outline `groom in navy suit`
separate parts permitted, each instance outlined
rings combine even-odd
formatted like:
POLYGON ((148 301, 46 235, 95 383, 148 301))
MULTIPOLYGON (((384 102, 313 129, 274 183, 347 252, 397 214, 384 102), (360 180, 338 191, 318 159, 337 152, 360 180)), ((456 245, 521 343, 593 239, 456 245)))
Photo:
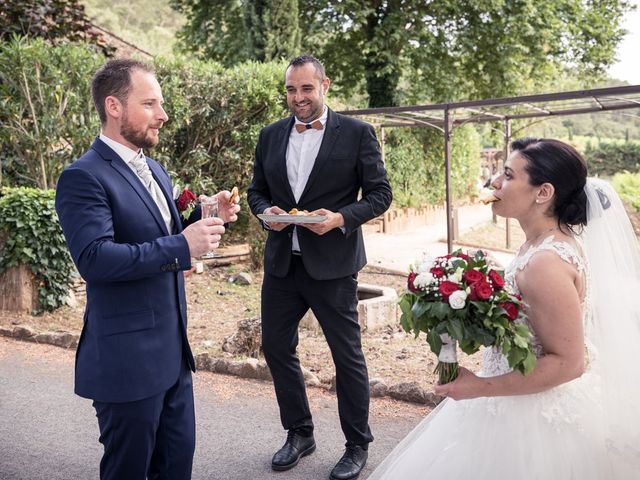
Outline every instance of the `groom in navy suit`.
POLYGON ((321 325, 336 367, 336 386, 341 426, 346 438, 346 451, 329 475, 332 480, 345 480, 357 477, 366 463, 368 446, 373 439, 368 423, 369 389, 367 369, 362 349, 357 310, 357 273, 366 263, 361 225, 385 212, 393 199, 373 127, 355 119, 335 113, 323 104, 330 82, 321 63, 313 56, 302 56, 291 61, 285 73, 285 84, 288 105, 293 115, 267 126, 261 131, 256 150, 253 182, 248 191, 248 200, 253 214, 283 214, 293 209, 306 210, 327 218, 323 222, 294 226, 280 221, 264 225, 269 231, 264 256, 264 276, 262 292, 262 347, 272 374, 283 427, 289 432, 285 444, 272 458, 273 470, 287 470, 296 466, 300 458, 314 451, 313 422, 305 391, 304 379, 296 353, 299 321, 310 308, 321 325))
POLYGON ((76 356, 75 393, 94 400, 104 452, 100 465, 100 478, 113 480, 190 479, 195 442, 195 422, 191 372, 196 368, 187 337, 186 304, 183 271, 191 269, 191 259, 216 248, 224 230, 223 223, 235 221, 239 206, 230 203, 230 192, 219 192, 220 218, 199 219, 199 211, 194 213, 184 225, 174 202, 170 178, 162 166, 144 155, 143 150, 156 146, 160 129, 167 120, 161 90, 151 67, 141 62, 123 59, 110 61, 95 74, 92 83, 93 99, 101 121, 101 133, 87 152, 63 172, 57 183, 56 207, 69 249, 80 274, 86 281, 87 302, 82 333, 76 356))

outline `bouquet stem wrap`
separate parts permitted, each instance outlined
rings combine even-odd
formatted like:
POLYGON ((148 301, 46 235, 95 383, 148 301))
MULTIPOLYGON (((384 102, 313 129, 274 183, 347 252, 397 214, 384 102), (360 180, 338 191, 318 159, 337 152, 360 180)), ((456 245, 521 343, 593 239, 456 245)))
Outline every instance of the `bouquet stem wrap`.
POLYGON ((442 342, 442 347, 438 356, 438 362, 435 371, 439 376, 439 384, 444 384, 449 383, 457 378, 458 374, 458 366, 456 347, 456 341, 451 338, 449 334, 446 333, 439 335, 442 342))

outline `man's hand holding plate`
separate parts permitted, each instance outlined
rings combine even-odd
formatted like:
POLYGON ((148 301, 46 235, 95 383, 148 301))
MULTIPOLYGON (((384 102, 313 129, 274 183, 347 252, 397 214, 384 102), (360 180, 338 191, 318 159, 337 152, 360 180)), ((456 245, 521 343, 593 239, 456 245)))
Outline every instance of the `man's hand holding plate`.
POLYGON ((300 226, 307 228, 318 235, 322 235, 336 228, 344 227, 344 219, 342 214, 325 209, 319 209, 311 212, 314 215, 321 216, 325 216, 328 218, 322 222, 316 223, 308 223, 300 224, 300 226))

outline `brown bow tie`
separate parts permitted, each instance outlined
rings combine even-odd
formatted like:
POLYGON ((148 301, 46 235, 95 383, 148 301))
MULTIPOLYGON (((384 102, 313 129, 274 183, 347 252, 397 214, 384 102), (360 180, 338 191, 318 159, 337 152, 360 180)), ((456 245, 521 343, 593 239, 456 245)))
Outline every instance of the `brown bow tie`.
POLYGON ((298 123, 294 125, 297 132, 301 134, 310 129, 322 130, 323 128, 323 124, 318 120, 315 121, 309 124, 304 124, 298 123))

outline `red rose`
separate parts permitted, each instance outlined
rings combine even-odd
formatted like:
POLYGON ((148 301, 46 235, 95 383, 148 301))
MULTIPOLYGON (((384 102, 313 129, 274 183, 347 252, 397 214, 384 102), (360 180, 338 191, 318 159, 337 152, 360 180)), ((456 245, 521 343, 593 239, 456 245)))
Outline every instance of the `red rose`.
POLYGON ((480 281, 476 282, 470 286, 471 290, 471 295, 470 293, 471 300, 486 300, 490 298, 493 293, 493 288, 485 279, 480 281))
POLYGON ((500 290, 504 287, 505 283, 504 278, 496 271, 492 269, 488 272, 488 274, 487 275, 491 282, 493 286, 496 290, 500 290))
POLYGON ((414 285, 414 281, 418 274, 414 272, 410 272, 408 276, 407 282, 407 286, 410 291, 414 293, 418 293, 421 291, 414 285))
POLYGON ((440 267, 434 267, 430 269, 430 271, 433 276, 438 278, 443 277, 445 273, 444 268, 440 267))
POLYGON ((454 292, 458 290, 459 290, 459 285, 456 283, 449 281, 444 281, 440 284, 439 288, 439 292, 443 297, 444 300, 448 300, 449 296, 454 292))
POLYGON ((193 207, 197 199, 196 195, 186 188, 185 187, 183 191, 177 200, 176 204, 179 211, 181 212, 193 207))
POLYGON ((471 269, 463 273, 463 277, 462 277, 466 284, 469 285, 476 283, 476 282, 484 280, 485 278, 483 274, 477 270, 473 269, 471 269))
POLYGON ((468 255, 461 252, 459 252, 455 254, 454 257, 457 257, 463 259, 467 261, 469 260, 469 256, 468 255))
POLYGON ((505 310, 506 314, 510 321, 514 321, 517 317, 519 312, 519 307, 515 303, 509 302, 504 302, 499 304, 499 306, 503 308, 505 310))

